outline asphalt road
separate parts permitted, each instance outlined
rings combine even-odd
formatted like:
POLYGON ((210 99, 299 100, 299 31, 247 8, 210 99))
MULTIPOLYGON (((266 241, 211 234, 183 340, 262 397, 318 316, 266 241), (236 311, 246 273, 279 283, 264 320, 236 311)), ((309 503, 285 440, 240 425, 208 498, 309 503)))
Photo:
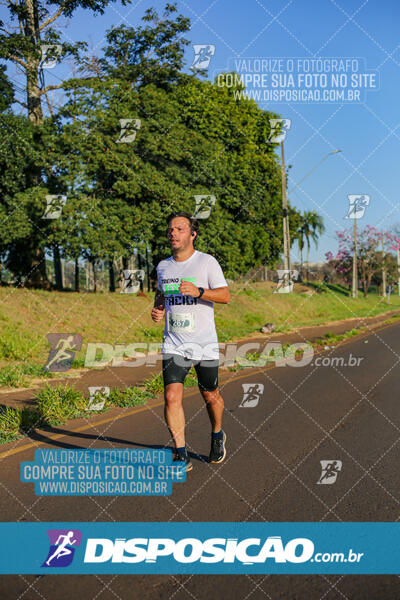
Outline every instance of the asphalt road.
MULTIPOLYGON (((185 484, 175 484, 171 497, 35 497, 32 484, 19 482, 19 465, 21 461, 33 460, 35 448, 131 448, 168 446, 169 438, 163 419, 162 403, 158 399, 139 411, 114 409, 88 423, 75 421, 49 431, 38 431, 34 439, 20 441, 0 448, 1 468, 0 509, 3 521, 347 521, 396 521, 399 517, 399 397, 400 323, 381 329, 325 352, 321 356, 362 358, 358 366, 316 366, 314 361, 309 366, 251 369, 221 374, 220 387, 226 406, 224 428, 228 435, 226 461, 220 465, 211 465, 204 461, 209 451, 209 421, 198 390, 185 390, 185 408, 187 420, 187 441, 194 465, 185 484), (333 485, 317 485, 321 472, 320 460, 342 460, 342 468, 333 485), (264 391, 255 407, 241 407, 244 383, 264 384, 264 391), (8 447, 15 452, 5 458, 1 456, 8 447)), ((9 600, 70 600, 78 590, 81 597, 99 600, 129 600, 133 598, 173 600, 217 598, 248 599, 400 600, 400 576, 284 576, 137 575, 65 576, 6 575, 0 577, 0 597, 9 600)))

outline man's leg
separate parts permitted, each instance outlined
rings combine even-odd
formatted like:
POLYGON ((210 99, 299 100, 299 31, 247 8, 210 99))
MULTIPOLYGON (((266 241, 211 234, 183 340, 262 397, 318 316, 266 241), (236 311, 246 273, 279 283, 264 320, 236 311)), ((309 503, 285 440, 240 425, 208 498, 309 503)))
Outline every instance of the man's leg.
POLYGON ((206 360, 195 366, 198 378, 199 389, 206 403, 206 406, 212 428, 211 439, 211 446, 209 462, 214 463, 220 463, 224 461, 226 456, 226 449, 225 445, 226 439, 226 435, 222 428, 222 420, 224 408, 224 401, 218 389, 218 360, 206 360))
POLYGON ((218 388, 218 369, 219 363, 218 358, 214 360, 201 360, 194 364, 197 375, 199 389, 204 399, 211 424, 213 432, 220 432, 222 425, 222 419, 224 408, 224 402, 218 388))
POLYGON ((164 409, 164 414, 166 422, 174 442, 176 448, 185 447, 185 419, 183 407, 183 383, 170 383, 165 386, 164 393, 165 406, 164 409))
POLYGON ((191 363, 181 357, 172 355, 163 355, 163 362, 164 399, 165 401, 164 414, 167 425, 174 442, 176 451, 174 461, 184 462, 186 466, 187 471, 192 470, 193 466, 187 454, 185 442, 185 420, 183 408, 183 384, 187 373, 190 369, 191 363))
POLYGON ((211 391, 200 390, 204 400, 206 402, 206 406, 208 414, 211 424, 213 432, 219 432, 222 427, 222 420, 224 408, 224 402, 222 397, 218 389, 211 391))
POLYGON ((211 446, 209 458, 209 463, 220 463, 224 461, 226 456, 226 448, 225 444, 227 438, 226 434, 222 429, 222 419, 224 408, 224 401, 218 389, 211 391, 201 390, 202 395, 206 403, 207 410, 212 427, 211 440, 211 446))

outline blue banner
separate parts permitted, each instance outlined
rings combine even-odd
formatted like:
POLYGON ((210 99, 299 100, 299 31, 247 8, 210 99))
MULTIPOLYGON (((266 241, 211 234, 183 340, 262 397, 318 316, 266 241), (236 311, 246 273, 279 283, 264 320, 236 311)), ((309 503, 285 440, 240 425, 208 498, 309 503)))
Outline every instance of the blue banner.
POLYGON ((167 523, 125 522, 118 523, 64 522, 26 523, 1 523, 0 574, 180 574, 384 574, 400 574, 400 523, 286 523, 172 522, 167 523))

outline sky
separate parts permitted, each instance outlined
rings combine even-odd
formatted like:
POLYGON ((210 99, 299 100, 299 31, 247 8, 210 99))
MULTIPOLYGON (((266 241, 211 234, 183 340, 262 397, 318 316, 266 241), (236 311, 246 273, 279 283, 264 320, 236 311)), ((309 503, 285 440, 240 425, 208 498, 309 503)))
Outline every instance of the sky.
MULTIPOLYGON (((300 210, 315 210, 323 216, 326 230, 316 247, 311 245, 310 261, 324 260, 326 251, 337 251, 336 231, 353 226, 353 219, 345 219, 349 206, 348 196, 364 196, 364 214, 357 217, 358 226, 374 225, 380 229, 389 229, 400 222, 398 191, 400 124, 399 100, 400 84, 400 46, 398 32, 400 4, 397 0, 207 0, 177 1, 178 12, 191 19, 191 30, 184 37, 191 40, 185 54, 188 70, 195 58, 194 45, 211 45, 213 54, 208 67, 208 77, 212 80, 221 72, 235 68, 243 77, 247 73, 248 93, 253 94, 261 108, 272 111, 289 120, 284 143, 286 164, 290 166, 288 186, 290 202, 300 210), (271 98, 272 90, 279 94, 278 99, 271 98), (299 102, 295 93, 304 95, 299 102)), ((104 46, 106 31, 116 25, 138 26, 146 9, 153 7, 161 14, 166 2, 138 0, 124 6, 118 2, 108 5, 104 15, 94 17, 89 11, 80 9, 68 20, 63 21, 62 33, 66 40, 85 41, 99 54, 104 46)), ((46 71, 46 84, 57 83, 69 72, 60 66, 46 71)), ((296 243, 292 249, 292 262, 300 259, 296 243)), ((0 17, 6 18, 3 8, 0 17)))

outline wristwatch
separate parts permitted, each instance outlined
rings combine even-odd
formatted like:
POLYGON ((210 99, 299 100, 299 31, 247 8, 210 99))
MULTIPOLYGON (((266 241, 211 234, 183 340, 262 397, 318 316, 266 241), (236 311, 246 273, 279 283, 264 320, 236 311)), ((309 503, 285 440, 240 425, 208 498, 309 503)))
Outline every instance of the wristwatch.
POLYGON ((204 291, 205 291, 203 287, 198 287, 199 293, 200 291, 198 298, 201 298, 204 293, 204 291))

